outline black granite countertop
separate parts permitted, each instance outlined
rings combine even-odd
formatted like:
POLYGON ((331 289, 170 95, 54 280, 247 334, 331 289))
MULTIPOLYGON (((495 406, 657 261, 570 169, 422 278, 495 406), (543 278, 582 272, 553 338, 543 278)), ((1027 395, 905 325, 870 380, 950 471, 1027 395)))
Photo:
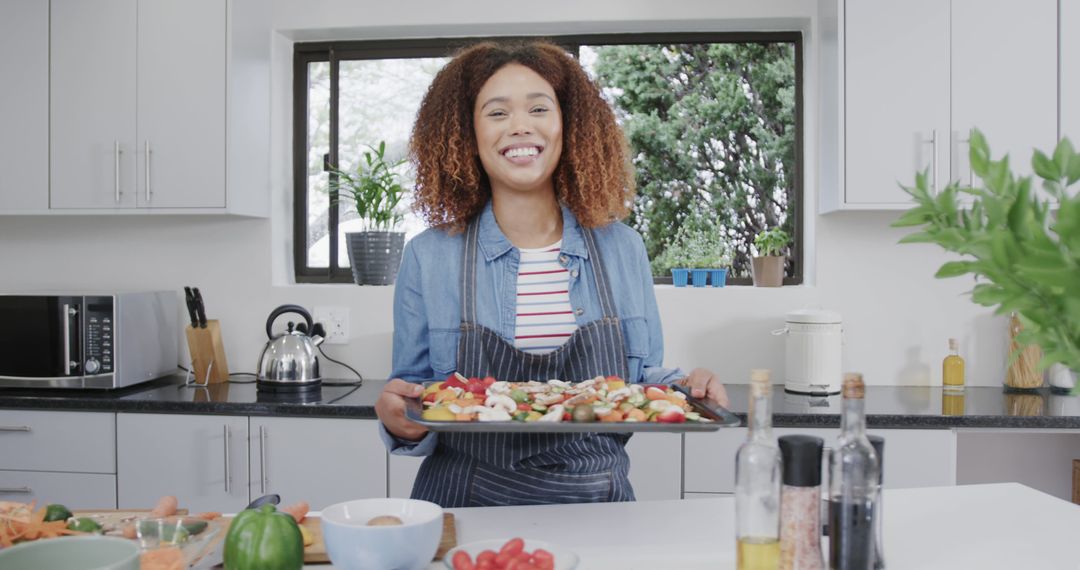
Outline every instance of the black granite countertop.
MULTIPOLYGON (((360 385, 329 385, 330 383, 351 384, 349 379, 330 381, 314 393, 303 396, 270 394, 256 390, 256 384, 241 380, 205 387, 184 386, 182 374, 119 390, 40 390, 0 388, 0 408, 83 411, 354 418, 375 419, 374 403, 386 382, 369 380, 360 385)), ((1046 389, 1028 393, 1008 393, 998 387, 969 387, 957 395, 946 393, 939 387, 891 386, 868 386, 866 390, 866 411, 868 427, 917 429, 968 428, 1013 428, 1080 429, 1080 397, 1053 393, 1046 389)), ((778 427, 834 427, 839 425, 840 396, 814 397, 785 393, 778 385, 774 390, 774 425, 778 427)), ((749 395, 748 385, 729 385, 730 409, 745 421, 749 395)))

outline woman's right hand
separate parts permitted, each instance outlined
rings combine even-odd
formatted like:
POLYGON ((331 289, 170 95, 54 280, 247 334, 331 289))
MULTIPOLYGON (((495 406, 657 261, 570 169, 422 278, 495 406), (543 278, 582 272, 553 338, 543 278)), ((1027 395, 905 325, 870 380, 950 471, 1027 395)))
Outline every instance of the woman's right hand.
POLYGON ((401 439, 417 441, 423 438, 428 431, 426 428, 409 420, 405 417, 405 398, 417 398, 423 393, 422 385, 407 382, 400 379, 392 379, 385 387, 375 405, 375 409, 377 416, 391 434, 401 439))

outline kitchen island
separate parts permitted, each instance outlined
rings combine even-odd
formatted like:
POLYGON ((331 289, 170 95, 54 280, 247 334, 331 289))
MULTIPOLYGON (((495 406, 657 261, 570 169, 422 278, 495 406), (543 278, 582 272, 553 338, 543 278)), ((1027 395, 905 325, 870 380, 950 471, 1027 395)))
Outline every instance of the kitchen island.
MULTIPOLYGON (((1080 507, 1018 484, 998 484, 884 491, 884 557, 889 570, 1075 570, 1080 567, 1080 550, 1076 547, 1080 531, 1080 507)), ((735 569, 734 501, 731 497, 695 500, 624 503, 451 509, 457 519, 458 543, 516 536, 548 541, 577 552, 581 559, 579 570, 649 570, 735 569)), ((440 562, 429 568, 445 569, 440 562)), ((823 552, 827 552, 827 541, 823 541, 823 552)), ((314 570, 327 566, 306 566, 314 570)))

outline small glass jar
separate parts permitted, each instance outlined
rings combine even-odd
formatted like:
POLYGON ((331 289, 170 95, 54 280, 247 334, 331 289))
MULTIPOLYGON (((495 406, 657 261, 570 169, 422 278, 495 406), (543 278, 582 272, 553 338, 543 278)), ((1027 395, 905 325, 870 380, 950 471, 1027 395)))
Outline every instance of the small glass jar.
POLYGON ((780 570, 821 570, 825 568, 821 545, 820 509, 821 505, 821 463, 823 440, 817 437, 802 435, 789 435, 778 438, 783 460, 783 483, 781 495, 780 570))

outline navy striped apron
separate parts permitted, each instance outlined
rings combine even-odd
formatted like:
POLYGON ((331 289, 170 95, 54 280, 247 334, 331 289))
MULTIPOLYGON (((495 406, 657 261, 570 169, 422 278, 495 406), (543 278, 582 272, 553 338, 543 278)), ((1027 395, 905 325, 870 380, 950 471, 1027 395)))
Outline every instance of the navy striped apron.
MULTIPOLYGON (((441 433, 435 452, 423 461, 412 490, 412 498, 430 501, 447 508, 458 507, 623 501, 635 500, 628 476, 629 460, 624 448, 630 434, 556 433, 441 433)), ((500 380, 517 381, 560 379, 577 382, 599 376, 614 375, 626 379, 628 370, 622 332, 602 260, 590 230, 582 227, 594 273, 603 316, 578 328, 561 347, 550 353, 534 354, 521 351, 491 330, 476 323, 476 279, 478 220, 473 220, 466 233, 462 279, 462 318, 457 358, 458 372, 467 377, 492 376, 500 380)))

